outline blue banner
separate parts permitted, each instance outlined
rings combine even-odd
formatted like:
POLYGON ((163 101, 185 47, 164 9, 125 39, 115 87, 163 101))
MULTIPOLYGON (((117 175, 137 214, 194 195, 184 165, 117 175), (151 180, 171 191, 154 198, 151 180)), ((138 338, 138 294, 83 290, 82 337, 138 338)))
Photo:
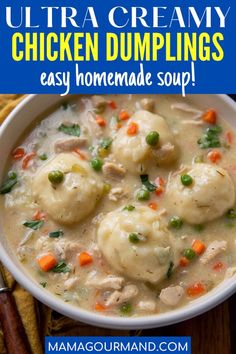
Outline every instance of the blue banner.
POLYGON ((235 37, 236 33, 236 3, 232 0, 208 0, 201 2, 190 0, 180 0, 174 3, 166 0, 133 1, 115 0, 60 0, 56 2, 52 0, 28 0, 10 1, 2 0, 0 6, 0 45, 1 49, 0 64, 0 93, 57 93, 61 94, 78 93, 180 93, 217 93, 236 92, 236 73, 235 69, 236 57, 235 37))
POLYGON ((120 337, 45 337, 45 354, 56 353, 99 353, 103 354, 107 353, 111 354, 118 353, 137 353, 142 354, 155 352, 160 353, 171 354, 175 353, 182 354, 191 354, 191 337, 126 337, 118 336, 120 337))

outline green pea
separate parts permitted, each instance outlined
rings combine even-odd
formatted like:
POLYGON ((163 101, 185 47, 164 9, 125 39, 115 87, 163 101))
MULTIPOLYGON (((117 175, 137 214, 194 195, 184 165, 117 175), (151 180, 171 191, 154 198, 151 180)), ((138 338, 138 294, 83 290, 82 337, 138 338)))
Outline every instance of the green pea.
POLYGON ((194 250, 190 248, 186 248, 188 249, 185 249, 183 253, 185 257, 189 260, 191 260, 195 258, 196 254, 194 250))
POLYGON ((183 223, 182 219, 177 216, 173 216, 170 220, 169 222, 169 226, 176 229, 180 229, 182 227, 183 223))
POLYGON ((185 174, 181 176, 181 181, 184 186, 188 186, 192 184, 193 183, 193 179, 190 175, 186 174, 185 174))
POLYGON ((228 210, 228 212, 226 213, 226 217, 230 219, 235 219, 236 217, 236 209, 232 209, 228 210))
POLYGON ((47 160, 48 158, 46 154, 45 153, 40 155, 39 154, 39 159, 43 161, 47 160))
POLYGON ((102 167, 103 163, 103 161, 99 159, 95 158, 91 160, 90 163, 92 168, 96 171, 100 171, 102 167))
POLYGON ((126 314, 127 315, 131 313, 132 311, 132 305, 129 303, 123 303, 120 308, 120 312, 123 314, 126 314))
POLYGON ((142 201, 148 200, 150 196, 150 195, 149 191, 143 188, 139 190, 136 195, 137 200, 142 201))
POLYGON ((138 243, 140 240, 139 235, 136 233, 130 233, 129 236, 129 241, 132 243, 138 243))
POLYGON ((133 211, 135 208, 136 207, 132 205, 128 205, 126 206, 121 210, 128 211, 133 211))
POLYGON ((154 131, 151 131, 146 137, 146 143, 149 145, 154 146, 158 144, 159 140, 160 137, 158 132, 154 131))
POLYGON ((51 183, 54 184, 59 184, 63 182, 64 178, 64 173, 59 170, 53 170, 55 171, 51 171, 48 175, 48 178, 51 183))

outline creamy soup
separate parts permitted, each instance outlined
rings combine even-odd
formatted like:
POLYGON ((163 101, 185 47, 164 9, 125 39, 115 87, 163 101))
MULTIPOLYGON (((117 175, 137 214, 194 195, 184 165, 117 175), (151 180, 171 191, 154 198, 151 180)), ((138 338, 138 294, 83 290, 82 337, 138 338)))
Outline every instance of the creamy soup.
POLYGON ((63 300, 85 309, 106 315, 125 316, 138 316, 161 313, 182 306, 207 293, 224 279, 236 273, 235 239, 236 231, 235 187, 236 177, 236 148, 234 132, 212 107, 203 111, 192 104, 191 97, 186 99, 176 96, 107 95, 103 96, 77 96, 56 109, 44 119, 36 123, 31 131, 25 135, 9 156, 8 170, 1 187, 1 217, 8 243, 22 265, 43 288, 63 300))

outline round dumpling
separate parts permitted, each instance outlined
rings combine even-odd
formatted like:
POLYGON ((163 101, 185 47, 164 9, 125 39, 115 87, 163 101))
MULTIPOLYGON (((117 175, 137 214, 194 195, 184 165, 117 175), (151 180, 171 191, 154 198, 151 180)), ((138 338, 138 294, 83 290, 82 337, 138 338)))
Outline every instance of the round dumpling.
POLYGON ((181 173, 175 174, 170 180, 167 186, 166 196, 168 205, 167 207, 170 212, 184 219, 187 223, 198 224, 213 220, 221 216, 235 204, 235 191, 233 182, 227 171, 217 166, 202 163, 198 163, 188 168, 181 173), (184 186, 181 181, 181 175, 186 174, 191 176, 193 180, 192 184, 188 186, 184 186))
POLYGON ((36 203, 38 203, 41 209, 51 216, 56 222, 67 224, 78 222, 87 216, 94 209, 97 202, 101 197, 103 189, 103 184, 100 179, 100 178, 91 168, 87 162, 82 160, 72 153, 63 153, 59 154, 40 169, 34 179, 32 187, 33 193, 36 203), (62 183, 53 185, 49 180, 47 175, 54 170, 58 170, 64 173, 64 179, 62 183))
POLYGON ((165 277, 172 262, 175 264, 176 257, 173 246, 172 236, 165 226, 161 223, 160 217, 156 212, 145 206, 136 206, 134 210, 128 211, 123 208, 111 212, 107 214, 100 224, 97 235, 99 248, 110 265, 118 272, 135 279, 147 281, 155 283, 165 277))
POLYGON ((120 128, 112 144, 112 151, 116 160, 123 164, 129 172, 144 172, 148 167, 148 163, 155 163, 159 165, 170 164, 176 157, 176 147, 174 143, 174 138, 165 120, 158 115, 143 110, 141 111, 137 111, 130 119, 124 127, 120 128), (146 141, 146 136, 151 132, 159 132, 159 141, 156 146, 149 145, 146 141), (128 126, 133 123, 138 124, 138 132, 134 135, 128 135, 127 132, 128 126))

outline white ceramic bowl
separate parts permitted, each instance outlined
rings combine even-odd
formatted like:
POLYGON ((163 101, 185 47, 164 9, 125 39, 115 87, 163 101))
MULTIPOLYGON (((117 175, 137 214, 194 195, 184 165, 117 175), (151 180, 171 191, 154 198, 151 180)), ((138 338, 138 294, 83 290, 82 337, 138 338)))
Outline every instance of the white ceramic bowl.
MULTIPOLYGON (((54 296, 49 292, 41 287, 22 267, 15 256, 7 245, 7 239, 0 224, 0 256, 1 260, 18 282, 36 298, 43 303, 61 313, 74 319, 94 325, 107 328, 126 329, 138 329, 158 327, 168 325, 188 319, 200 314, 212 308, 226 299, 236 291, 236 276, 223 282, 207 294, 191 302, 187 305, 169 312, 151 316, 147 316, 132 318, 108 317, 98 314, 86 311, 77 307, 64 302, 54 296)), ((27 127, 29 127, 36 117, 42 114, 48 109, 54 105, 59 103, 62 99, 59 95, 30 95, 17 106, 2 125, 0 129, 0 149, 1 153, 0 176, 0 181, 4 177, 7 160, 13 148, 27 127)), ((190 97, 196 104, 204 109, 214 107, 217 111, 230 125, 236 129, 236 104, 230 98, 225 95, 195 95, 190 97)))

